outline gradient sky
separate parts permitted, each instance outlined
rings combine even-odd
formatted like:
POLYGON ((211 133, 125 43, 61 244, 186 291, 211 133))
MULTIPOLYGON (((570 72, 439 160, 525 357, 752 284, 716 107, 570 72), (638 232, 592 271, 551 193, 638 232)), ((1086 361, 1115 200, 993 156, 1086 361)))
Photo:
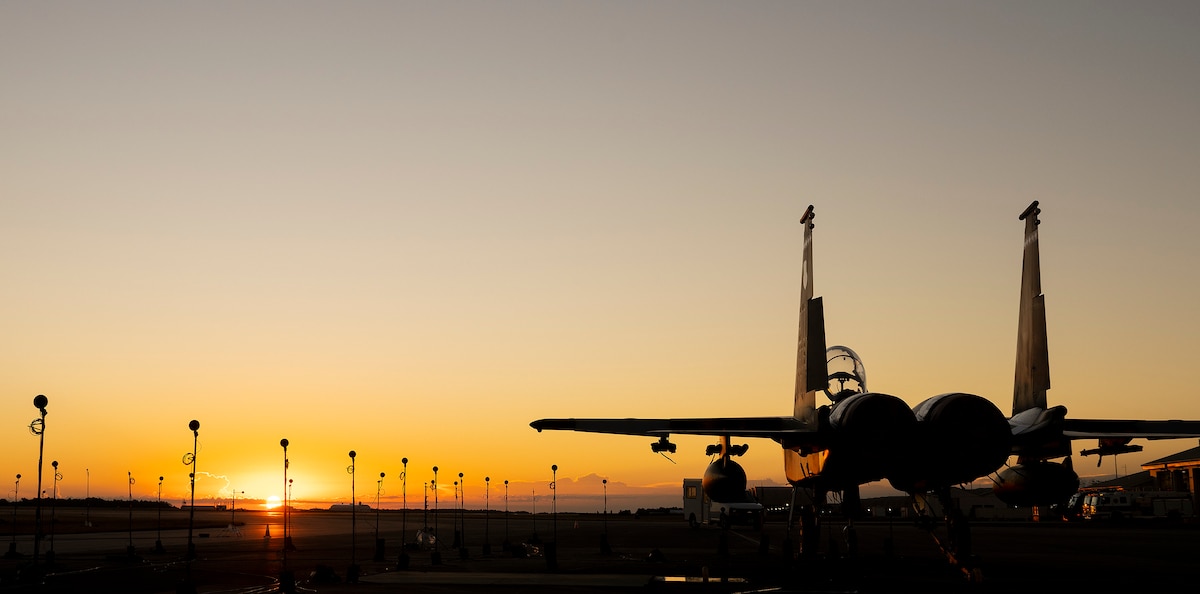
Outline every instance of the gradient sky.
MULTIPOLYGON (((705 438, 680 437, 676 465, 650 452, 648 438, 533 432, 530 420, 561 416, 744 416, 789 414, 793 387, 802 211, 816 204, 816 293, 825 297, 829 343, 850 345, 865 359, 870 387, 915 403, 948 390, 978 393, 1010 409, 1023 226, 1016 217, 1034 199, 1042 201, 1042 260, 1050 330, 1051 400, 1081 418, 1200 418, 1195 362, 1200 356, 1200 34, 1200 4, 1193 2, 685 2, 4 2, 0 8, 0 482, 22 472, 21 496, 34 494, 38 440, 27 432, 36 393, 49 396, 45 460, 60 460, 63 496, 98 495, 125 496, 127 471, 138 479, 134 496, 152 498, 161 474, 165 498, 179 501, 187 490, 188 420, 200 420, 200 472, 196 497, 282 495, 282 437, 288 438, 297 499, 348 499, 347 451, 358 451, 358 495, 371 499, 379 471, 396 478, 408 456, 410 506, 437 464, 444 489, 463 471, 473 506, 486 476, 543 494, 557 463, 561 496, 597 491, 605 476, 614 495, 644 493, 703 472, 705 438)), ((784 482, 778 445, 755 439, 743 461, 753 482, 784 482)), ((1196 444, 1186 441, 1148 443, 1144 454, 1120 456, 1121 470, 1196 444)), ((1075 461, 1082 475, 1113 472, 1088 459, 1075 461)))

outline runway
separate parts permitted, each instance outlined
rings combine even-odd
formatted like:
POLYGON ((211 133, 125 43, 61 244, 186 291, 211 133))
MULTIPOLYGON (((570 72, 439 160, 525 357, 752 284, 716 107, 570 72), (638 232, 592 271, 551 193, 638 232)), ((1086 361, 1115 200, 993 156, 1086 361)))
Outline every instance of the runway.
MULTIPOLYGON (((438 549, 407 549, 407 568, 399 568, 403 525, 411 544, 425 514, 419 511, 376 513, 335 512, 294 512, 290 533, 296 548, 285 559, 300 592, 609 592, 625 590, 732 592, 962 592, 1129 592, 1196 587, 1195 560, 1200 558, 1200 530, 1195 524, 997 523, 974 525, 973 541, 984 583, 970 584, 946 562, 929 536, 908 522, 864 521, 857 524, 858 551, 848 556, 842 525, 831 522, 822 527, 821 552, 811 556, 787 555, 785 524, 769 521, 762 531, 736 526, 726 533, 717 527, 689 528, 682 518, 551 514, 466 513, 462 519, 442 509, 436 524, 443 541, 438 549), (359 567, 358 583, 346 583, 352 562, 359 567), (376 558, 376 529, 383 546, 381 561, 376 558)), ((81 510, 59 511, 52 564, 46 562, 48 539, 43 541, 38 568, 32 566, 32 536, 18 533, 15 543, 21 557, 0 559, 0 592, 176 592, 182 582, 192 584, 198 592, 266 593, 280 591, 278 579, 284 569, 282 516, 279 512, 238 511, 235 530, 229 529, 230 512, 198 511, 193 536, 198 558, 190 564, 182 559, 187 546, 186 511, 165 511, 161 539, 165 552, 154 551, 159 529, 154 512, 136 511, 132 529, 133 556, 127 555, 131 540, 127 512, 92 510, 94 528, 83 528, 81 510), (36 572, 44 576, 40 584, 29 577, 36 572)))

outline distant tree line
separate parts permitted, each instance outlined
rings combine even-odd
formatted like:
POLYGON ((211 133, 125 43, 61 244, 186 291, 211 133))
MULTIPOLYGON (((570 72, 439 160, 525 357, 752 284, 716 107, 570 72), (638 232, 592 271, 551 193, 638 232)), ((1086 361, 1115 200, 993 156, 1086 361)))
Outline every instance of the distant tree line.
MULTIPOLYGON (((100 508, 127 508, 131 506, 137 509, 154 509, 158 508, 173 509, 172 505, 165 501, 160 502, 149 500, 111 500, 99 498, 59 498, 52 501, 56 507, 71 508, 83 508, 87 507, 100 508)), ((36 507, 37 499, 23 498, 14 504, 18 507, 36 507)), ((13 500, 0 499, 0 507, 14 506, 13 500)), ((42 498, 42 505, 47 506, 51 504, 51 498, 42 498)))

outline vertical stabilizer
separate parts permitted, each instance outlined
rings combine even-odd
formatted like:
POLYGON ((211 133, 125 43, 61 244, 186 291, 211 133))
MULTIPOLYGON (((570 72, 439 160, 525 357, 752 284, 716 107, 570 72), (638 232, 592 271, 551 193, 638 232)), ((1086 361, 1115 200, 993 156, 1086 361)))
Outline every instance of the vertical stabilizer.
MULTIPOLYGON (((826 388, 828 380, 823 310, 823 304, 820 298, 813 298, 813 270, 812 237, 814 211, 810 204, 801 220, 803 227, 803 257, 795 391, 794 398, 794 416, 809 426, 813 431, 817 430, 816 391, 826 388)), ((784 450, 786 475, 791 483, 819 471, 820 457, 816 454, 802 456, 795 451, 784 450)))
POLYGON ((1041 285, 1038 228, 1040 224, 1038 202, 1034 201, 1020 216, 1025 223, 1023 262, 1013 403, 1013 415, 1034 408, 1047 408, 1046 392, 1050 387, 1045 305, 1041 285))

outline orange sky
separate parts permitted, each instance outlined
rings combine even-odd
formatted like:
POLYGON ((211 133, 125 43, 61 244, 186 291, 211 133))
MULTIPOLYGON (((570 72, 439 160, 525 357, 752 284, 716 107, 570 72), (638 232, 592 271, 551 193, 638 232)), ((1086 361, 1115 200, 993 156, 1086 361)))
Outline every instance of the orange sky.
MULTIPOLYGON (((61 462, 63 496, 99 495, 125 496, 127 471, 136 476, 135 496, 153 498, 160 474, 165 498, 179 501, 187 490, 188 420, 200 420, 200 468, 199 497, 282 495, 282 438, 287 437, 298 499, 348 499, 347 451, 358 451, 358 495, 372 500, 379 471, 396 478, 408 456, 410 505, 438 464, 443 490, 463 471, 470 498, 482 497, 484 475, 542 490, 557 463, 562 486, 593 494, 600 476, 631 493, 647 493, 703 472, 705 439, 680 437, 675 464, 650 452, 648 438, 534 432, 527 423, 542 416, 777 416, 791 411, 802 211, 816 204, 816 290, 825 297, 830 344, 848 344, 864 358, 871 387, 915 403, 946 390, 983 394, 1007 411, 1011 390, 1022 226, 1015 218, 1033 198, 1043 201, 1042 259, 1049 320, 1053 400, 1078 417, 1200 418, 1191 369, 1200 352, 1197 277, 1200 169, 1200 12, 1191 4, 1156 3, 627 3, 284 4, 147 5, 118 3, 5 3, 0 13, 0 307, 0 479, 22 473, 21 496, 34 494, 38 440, 27 432, 36 393, 49 396, 45 456, 61 462)), ((783 481, 779 448, 753 440, 745 463, 752 481, 783 481)), ((1118 462, 1129 468, 1195 443, 1154 443, 1118 462)))

